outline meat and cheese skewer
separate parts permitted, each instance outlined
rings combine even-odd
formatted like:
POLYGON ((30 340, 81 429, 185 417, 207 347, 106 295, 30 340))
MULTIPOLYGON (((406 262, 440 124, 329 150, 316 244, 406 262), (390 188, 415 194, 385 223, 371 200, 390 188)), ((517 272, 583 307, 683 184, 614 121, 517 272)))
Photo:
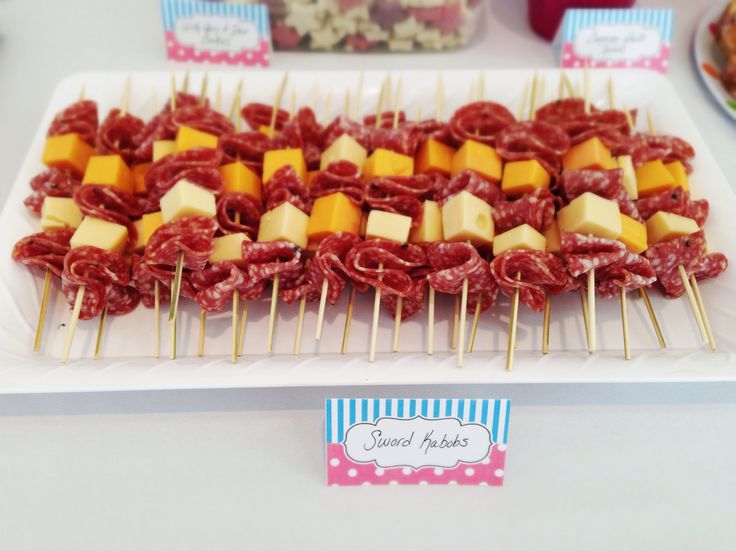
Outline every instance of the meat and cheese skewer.
MULTIPOLYGON (((204 356, 207 313, 204 307, 201 307, 200 312, 198 342, 198 351, 197 355, 200 357, 204 356)), ((205 73, 202 80, 199 104, 203 106, 205 103, 207 95, 208 77, 208 73, 205 73)), ((220 100, 216 100, 215 109, 220 110, 221 108, 220 100)))
MULTIPOLYGON (((394 336, 393 341, 392 352, 397 352, 399 348, 400 327, 402 317, 403 301, 403 297, 399 295, 397 299, 395 311, 394 336)), ((399 118, 401 101, 401 97, 403 82, 403 78, 400 76, 397 84, 393 116, 392 127, 395 131, 399 125, 399 118)))
MULTIPOLYGON (((597 347, 596 338, 595 284, 595 267, 588 272, 587 291, 588 334, 589 340, 589 353, 595 352, 597 347)), ((591 110, 590 101, 590 73, 587 60, 584 67, 583 80, 584 113, 589 115, 591 110)))

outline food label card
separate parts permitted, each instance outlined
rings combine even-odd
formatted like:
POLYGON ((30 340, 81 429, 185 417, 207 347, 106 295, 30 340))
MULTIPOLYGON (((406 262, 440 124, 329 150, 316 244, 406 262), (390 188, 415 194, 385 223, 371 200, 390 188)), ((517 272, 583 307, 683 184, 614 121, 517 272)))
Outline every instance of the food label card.
POLYGON ((225 3, 184 0, 161 0, 162 13, 166 47, 168 58, 175 61, 254 66, 268 66, 271 47, 270 29, 268 9, 266 5, 249 3, 225 3))
POLYGON ((565 14, 558 39, 561 43, 561 67, 582 68, 586 62, 592 67, 615 68, 645 68, 663 73, 667 72, 671 45, 674 16, 674 10, 668 9, 568 9, 565 14))
POLYGON ((504 399, 327 399, 325 407, 326 458, 327 484, 333 486, 376 485, 417 485, 430 484, 453 485, 502 485, 503 480, 511 401, 504 399))

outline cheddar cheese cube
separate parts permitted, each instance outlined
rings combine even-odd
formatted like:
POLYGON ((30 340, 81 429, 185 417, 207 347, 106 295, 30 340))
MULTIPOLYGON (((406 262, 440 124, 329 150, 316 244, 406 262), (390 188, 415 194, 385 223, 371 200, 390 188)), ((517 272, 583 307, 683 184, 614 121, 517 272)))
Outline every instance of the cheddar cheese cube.
POLYGON ((491 206, 487 203, 474 195, 466 191, 462 191, 446 202, 442 208, 442 219, 444 239, 448 241, 469 241, 475 245, 482 245, 492 243, 494 236, 494 225, 491 206))
POLYGON ((324 170, 332 163, 338 161, 348 161, 354 164, 361 170, 367 158, 367 152, 365 148, 357 142, 354 138, 347 134, 343 134, 336 139, 321 155, 320 164, 320 169, 324 170))
POLYGON ((594 137, 571 147, 562 157, 563 169, 580 169, 607 170, 613 168, 613 161, 610 150, 604 145, 598 137, 594 137))
POLYGON ((181 152, 197 148, 208 148, 213 149, 218 147, 218 137, 208 133, 197 130, 187 126, 183 125, 178 128, 175 142, 177 152, 181 152))
POLYGON ((415 164, 415 170, 416 174, 423 174, 438 173, 446 177, 450 177, 452 170, 452 159, 457 150, 445 144, 434 139, 430 138, 425 141, 420 147, 417 154, 415 164))
POLYGON ((143 250, 146 246, 151 236, 158 228, 164 224, 163 216, 161 211, 145 214, 144 214, 141 219, 135 221, 134 223, 137 233, 137 241, 134 249, 137 251, 143 250))
POLYGON ((153 142, 153 163, 168 155, 177 152, 177 143, 173 140, 158 140, 153 142))
POLYGON ((144 163, 133 166, 131 170, 132 172, 134 184, 134 190, 135 194, 147 194, 147 188, 145 182, 145 178, 146 174, 152 165, 154 163, 144 163))
POLYGON ((646 225, 626 215, 621 214, 622 233, 619 239, 627 248, 630 251, 637 254, 641 254, 648 248, 647 233, 647 229, 646 225))
POLYGON ((400 154, 390 150, 380 148, 375 150, 366 160, 363 166, 363 178, 369 180, 376 177, 389 176, 409 176, 414 174, 414 161, 412 157, 400 154))
POLYGON ((689 182, 687 173, 683 164, 679 161, 675 161, 664 164, 665 168, 669 171, 673 178, 675 183, 674 186, 677 187, 681 187, 685 191, 689 191, 689 182))
POLYGON ((625 155, 614 158, 614 163, 616 167, 622 169, 623 173, 623 185, 631 199, 636 200, 638 199, 638 190, 635 170, 633 166, 632 156, 628 155, 625 155))
POLYGON ((647 220, 646 224, 647 236, 649 244, 655 244, 691 234, 698 231, 699 228, 695 220, 671 213, 662 211, 658 211, 647 220))
POLYGON ((90 157, 83 179, 82 184, 89 184, 104 185, 114 187, 121 191, 132 194, 135 192, 133 174, 120 155, 103 155, 90 157))
POLYGON ((410 231, 409 242, 414 243, 429 243, 443 240, 442 214, 438 203, 434 201, 428 200, 423 202, 423 210, 421 223, 410 231))
POLYGON ((314 171, 308 171, 306 177, 305 184, 307 188, 311 187, 314 177, 321 171, 317 170, 312 170, 314 171))
POLYGON ((610 239, 618 239, 622 232, 620 211, 617 203, 603 198, 590 192, 586 192, 575 199, 559 211, 557 216, 560 232, 567 231, 610 239))
POLYGON ((512 229, 500 234, 496 235, 493 241, 493 256, 499 256, 509 250, 529 250, 546 251, 546 239, 542 234, 528 224, 523 224, 512 229))
POLYGON ((502 176, 502 159, 492 147, 472 140, 467 140, 453 156, 451 171, 451 175, 454 176, 466 170, 472 170, 482 177, 492 182, 497 182, 501 180, 502 176))
POLYGON ((128 237, 128 231, 125 226, 100 219, 86 216, 82 221, 70 239, 70 247, 74 248, 82 246, 90 246, 97 247, 112 252, 123 253, 128 237))
POLYGON ((49 167, 71 172, 75 176, 80 177, 84 174, 90 157, 94 155, 95 149, 84 141, 78 134, 74 133, 47 137, 42 156, 42 162, 49 167))
POLYGON ((280 241, 284 240, 292 242, 301 248, 305 248, 308 242, 307 233, 307 228, 309 216, 289 202, 285 202, 271 210, 264 213, 261 218, 257 238, 257 242, 280 241))
POLYGON ((72 198, 46 196, 43 202, 41 212, 41 226, 44 231, 56 229, 77 228, 81 223, 83 216, 80 210, 72 198))
POLYGON ((236 162, 238 161, 221 166, 219 170, 224 180, 223 193, 245 193, 250 195, 260 201, 262 196, 262 185, 261 180, 257 174, 240 162, 236 162))
POLYGON ((286 149, 267 151, 264 156, 263 165, 263 181, 266 185, 276 171, 285 166, 292 166, 296 172, 297 176, 304 182, 306 178, 307 170, 306 163, 301 149, 297 148, 290 148, 286 149))
POLYGON ((252 241, 246 233, 234 233, 214 238, 213 243, 213 250, 210 256, 210 263, 229 261, 240 266, 244 265, 242 244, 246 241, 252 241))
POLYGON ((645 163, 636 168, 636 176, 638 192, 639 197, 645 198, 673 188, 675 185, 675 179, 661 160, 657 159, 645 163))
POLYGON ((510 196, 517 196, 533 192, 537 189, 548 189, 550 184, 550 176, 538 160, 534 159, 527 160, 508 162, 504 165, 502 182, 501 187, 503 192, 510 196))
POLYGON ((258 129, 258 131, 268 137, 272 137, 277 136, 279 132, 278 131, 274 129, 273 134, 271 134, 270 126, 266 125, 260 125, 258 129))
POLYGON ((561 237, 557 219, 555 218, 548 229, 543 232, 546 242, 545 251, 557 255, 561 250, 561 237))
POLYGON ((403 243, 408 240, 412 221, 411 217, 394 213, 377 210, 371 210, 368 215, 366 224, 365 239, 379 238, 403 243))
POLYGON ((181 179, 160 199, 160 206, 163 219, 166 222, 189 216, 202 216, 210 218, 214 218, 216 211, 216 203, 214 194, 208 190, 192 183, 185 179, 181 179))
POLYGON ((342 231, 358 235, 362 211, 360 207, 351 202, 346 195, 341 192, 337 192, 315 199, 307 227, 307 235, 310 240, 319 241, 331 234, 342 231))

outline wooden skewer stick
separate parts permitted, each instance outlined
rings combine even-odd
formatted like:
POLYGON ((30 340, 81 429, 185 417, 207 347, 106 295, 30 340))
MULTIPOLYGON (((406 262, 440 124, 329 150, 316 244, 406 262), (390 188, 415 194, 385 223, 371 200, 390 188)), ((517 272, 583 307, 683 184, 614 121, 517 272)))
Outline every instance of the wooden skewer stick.
POLYGON ((242 356, 243 352, 246 332, 246 328, 248 316, 248 301, 244 300, 241 312, 240 319, 240 324, 238 340, 238 356, 242 356))
POLYGON ((453 308, 453 321, 451 337, 451 349, 454 350, 457 348, 458 338, 459 316, 460 308, 460 295, 454 295, 453 308))
POLYGON ((204 357, 205 341, 206 327, 207 315, 207 311, 202 307, 200 311, 199 323, 198 346, 198 351, 197 355, 200 357, 204 357))
POLYGON ((188 91, 190 73, 189 69, 187 68, 184 75, 182 85, 182 91, 185 93, 189 92, 188 91))
MULTIPOLYGON (((520 295, 520 288, 516 287, 513 292, 509 322, 506 364, 506 370, 511 372, 513 365, 514 354, 516 343, 516 337, 518 316, 520 295)), ((520 273, 517 272, 516 277, 517 281, 520 280, 520 273)))
POLYGON ((588 318, 589 346, 588 350, 592 355, 596 350, 596 323, 595 294, 595 269, 591 269, 587 275, 587 302, 588 318))
MULTIPOLYGON (((361 70, 356 88, 355 96, 355 100, 353 104, 352 113, 352 118, 357 119, 360 113, 360 108, 362 101, 363 90, 364 84, 364 72, 361 70)), ((347 113, 346 117, 350 116, 351 113, 347 113)))
POLYGON ((427 355, 433 355, 434 331, 435 307, 435 289, 430 285, 429 287, 428 310, 427 344, 427 355))
POLYGON ((545 305, 543 322, 542 341, 542 353, 546 355, 549 351, 549 337, 550 331, 551 309, 551 301, 549 296, 546 297, 545 305))
POLYGON ((581 309, 583 314, 583 318, 584 328, 586 336, 586 342, 588 346, 588 349, 590 349, 590 333, 589 314, 586 295, 584 287, 580 285, 579 289, 579 293, 581 305, 581 309))
MULTIPOLYGON (((394 334, 392 352, 398 352, 399 346, 401 322, 403 306, 403 297, 398 295, 396 303, 394 327, 394 334)), ((392 126, 394 130, 399 127, 401 98, 403 83, 403 77, 400 76, 397 85, 394 105, 393 122, 392 126)))
POLYGON ((201 85, 199 101, 200 106, 204 106, 207 98, 208 78, 208 74, 209 73, 205 72, 201 85))
POLYGON ((300 354, 300 349, 302 333, 304 316, 306 302, 304 296, 300 301, 299 308, 294 346, 293 355, 298 357, 300 354))
POLYGON ((467 350, 468 353, 472 353, 474 348, 474 344, 476 337, 483 301, 483 295, 479 292, 477 299, 476 305, 474 309, 473 321, 472 323, 467 350))
POLYGON ((171 290, 171 297, 168 318, 168 323, 173 324, 176 318, 178 310, 178 305, 181 286, 181 279, 183 267, 183 251, 179 251, 177 258, 173 283, 171 290))
POLYGON ((280 108, 281 102, 286 86, 288 78, 288 72, 285 72, 276 93, 273 110, 272 111, 271 118, 269 126, 269 138, 274 136, 277 119, 277 115, 280 108))
POLYGON ((62 358, 62 362, 66 363, 69 357, 81 310, 85 293, 85 286, 83 285, 78 289, 72 313, 70 324, 68 330, 62 358))
POLYGON ((176 318, 171 326, 170 335, 170 359, 174 360, 177 356, 177 327, 178 323, 176 318))
POLYGON ((108 312, 107 304, 101 313, 98 328, 94 353, 93 359, 97 360, 100 358, 101 352, 102 343, 104 334, 104 330, 106 323, 108 312))
POLYGON ((155 319, 154 330, 154 357, 159 359, 160 355, 160 287, 160 283, 157 278, 154 283, 154 315, 155 319))
POLYGON ((466 331, 467 304, 468 296, 468 278, 463 278, 460 307, 460 313, 457 348, 457 366, 462 367, 464 363, 465 337, 466 331))
MULTIPOLYGON (((380 306, 382 291, 381 287, 378 284, 375 289, 374 303, 373 308, 373 313, 369 346, 369 362, 375 362, 375 354, 380 306)), ((383 264, 380 262, 378 269, 380 274, 383 269, 383 264)), ((379 281, 381 280, 381 276, 379 274, 379 281)))
POLYGON ((242 91, 243 83, 243 79, 240 79, 236 87, 233 100, 229 114, 229 118, 234 121, 236 132, 240 132, 240 122, 241 118, 240 111, 240 102, 242 91))
POLYGON ((349 340, 350 330, 355 297, 356 291, 354 286, 351 286, 351 289, 349 297, 348 302, 344 327, 343 336, 341 347, 341 354, 346 354, 349 340))
POLYGON ((173 112, 176 108, 176 86, 175 75, 171 72, 170 79, 170 110, 173 112))
POLYGON ((231 359, 231 363, 236 363, 238 355, 238 321, 239 299, 239 292, 236 288, 233 293, 232 306, 232 323, 231 328, 232 336, 231 359))
POLYGON ((690 276, 690 283, 699 310, 706 334, 708 343, 711 351, 716 352, 716 345, 710 324, 699 289, 697 279, 694 274, 690 276))
POLYGON ((624 356, 625 360, 631 360, 631 355, 629 341, 629 329, 627 307, 627 295, 625 287, 620 288, 621 315, 622 319, 623 342, 624 346, 624 356))
POLYGON ((328 279, 324 277, 322 284, 321 290, 317 324, 316 329, 315 336, 315 340, 320 340, 321 338, 322 328, 324 320, 324 317, 326 306, 328 287, 328 279))
POLYGON ((41 300, 33 347, 34 352, 40 351, 44 326, 45 326, 45 321, 51 287, 52 277, 51 271, 48 268, 45 273, 41 296, 41 300))

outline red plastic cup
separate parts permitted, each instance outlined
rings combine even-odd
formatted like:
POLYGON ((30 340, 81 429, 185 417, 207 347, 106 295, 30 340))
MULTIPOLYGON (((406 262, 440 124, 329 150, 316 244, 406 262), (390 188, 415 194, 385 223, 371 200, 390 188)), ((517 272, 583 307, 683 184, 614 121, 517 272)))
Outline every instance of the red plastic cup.
POLYGON ((634 4, 635 0, 528 0, 528 15, 531 28, 539 35, 549 41, 553 40, 566 9, 571 8, 629 8, 634 4))

